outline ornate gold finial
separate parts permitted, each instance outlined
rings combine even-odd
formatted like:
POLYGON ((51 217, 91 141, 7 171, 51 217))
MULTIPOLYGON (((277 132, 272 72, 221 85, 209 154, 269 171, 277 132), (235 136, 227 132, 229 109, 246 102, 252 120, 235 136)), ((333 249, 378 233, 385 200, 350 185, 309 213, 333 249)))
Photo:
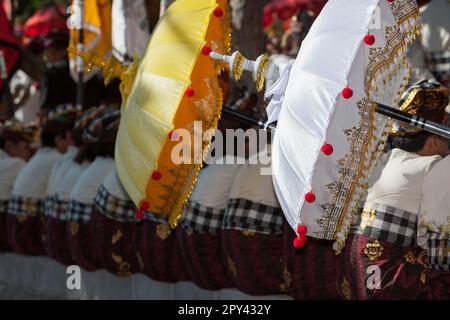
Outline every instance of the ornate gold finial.
POLYGON ((112 78, 121 78, 122 74, 126 71, 128 67, 121 64, 113 55, 105 61, 97 56, 97 53, 93 50, 86 52, 82 52, 72 46, 69 46, 68 51, 70 53, 82 57, 86 64, 85 68, 89 73, 95 65, 103 71, 105 85, 108 86, 112 78))
POLYGON ((121 80, 120 89, 123 101, 126 101, 131 91, 131 88, 134 81, 140 59, 138 54, 135 54, 133 63, 128 66, 121 64, 113 55, 105 61, 97 56, 97 53, 93 50, 86 52, 81 52, 72 46, 69 46, 68 51, 70 53, 81 57, 85 62, 85 68, 87 72, 90 72, 95 65, 103 71, 105 87, 110 84, 112 78, 118 78, 121 80))

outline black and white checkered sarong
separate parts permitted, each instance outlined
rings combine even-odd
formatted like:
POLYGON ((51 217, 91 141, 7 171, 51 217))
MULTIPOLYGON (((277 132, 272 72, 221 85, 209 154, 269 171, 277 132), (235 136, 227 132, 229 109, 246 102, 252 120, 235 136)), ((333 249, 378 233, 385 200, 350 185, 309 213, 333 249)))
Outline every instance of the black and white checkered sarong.
POLYGON ((253 232, 263 234, 283 234, 283 215, 280 208, 273 207, 243 199, 230 199, 227 205, 223 222, 222 229, 234 229, 253 232))
POLYGON ((418 215, 389 206, 379 204, 375 204, 370 208, 365 208, 357 218, 356 222, 352 227, 352 233, 362 235, 375 239, 388 242, 395 245, 406 246, 415 245, 417 232, 418 215))
POLYGON ((74 200, 70 200, 68 206, 68 221, 80 222, 85 223, 89 223, 90 221, 93 210, 93 205, 88 205, 74 200))
POLYGON ((225 213, 225 209, 222 209, 205 206, 197 202, 193 201, 188 201, 183 211, 183 221, 181 222, 181 226, 183 229, 190 230, 201 233, 217 234, 219 231, 222 225, 225 213))
POLYGON ((102 185, 101 185, 98 191, 94 200, 96 206, 99 212, 110 219, 122 222, 131 222, 136 221, 135 215, 136 213, 136 207, 131 200, 126 200, 120 199, 114 196, 102 185))
POLYGON ((0 214, 5 213, 7 213, 9 200, 0 200, 0 214))
POLYGON ((55 219, 58 219, 63 221, 67 221, 69 216, 69 214, 68 210, 69 205, 68 201, 61 200, 57 195, 47 197, 45 203, 45 216, 51 217, 55 219))
POLYGON ((8 214, 13 215, 22 215, 34 217, 39 216, 44 214, 44 201, 40 200, 41 199, 24 198, 20 196, 13 196, 10 200, 8 204, 8 214))
POLYGON ((425 235, 427 240, 426 242, 428 258, 428 267, 433 270, 449 272, 450 270, 450 235, 446 233, 440 233, 434 232, 427 230, 425 235))
POLYGON ((436 78, 439 81, 444 83, 449 80, 450 74, 450 51, 438 51, 436 52, 432 52, 428 53, 427 65, 430 70, 436 78))

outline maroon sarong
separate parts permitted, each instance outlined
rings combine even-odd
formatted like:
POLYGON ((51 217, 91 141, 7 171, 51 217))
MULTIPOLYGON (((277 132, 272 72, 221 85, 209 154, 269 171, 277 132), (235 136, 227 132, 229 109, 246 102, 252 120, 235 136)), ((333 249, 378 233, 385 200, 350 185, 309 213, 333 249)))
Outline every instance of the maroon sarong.
POLYGON ((0 201, 0 253, 5 252, 11 251, 11 249, 8 243, 7 230, 7 201, 0 201))
POLYGON ((21 215, 11 215, 7 214, 7 232, 9 245, 17 253, 24 255, 36 256, 45 255, 45 251, 42 244, 43 228, 43 217, 39 216, 34 217, 21 215))
POLYGON ((287 292, 283 275, 282 250, 283 244, 283 226, 284 218, 280 208, 266 205, 245 199, 233 198, 228 201, 221 233, 224 263, 227 267, 228 274, 233 281, 235 287, 245 293, 257 296, 282 294, 287 292))
POLYGON ((163 222, 158 222, 147 219, 141 222, 136 223, 134 235, 134 242, 138 257, 141 272, 156 281, 175 283, 181 281, 185 281, 189 280, 182 261, 181 254, 178 250, 177 243, 177 233, 170 229, 167 223, 163 222))
POLYGON ((300 249, 294 248, 293 244, 296 234, 286 222, 285 226, 284 239, 283 258, 285 267, 284 270, 284 277, 289 292, 295 299, 302 300, 342 299, 342 295, 339 288, 337 280, 337 272, 336 268, 339 257, 336 256, 332 248, 332 241, 315 239, 310 237, 308 238, 304 248, 300 249))
POLYGON ((373 299, 382 300, 413 299, 427 299, 426 272, 426 252, 417 247, 396 245, 380 240, 375 240, 363 235, 350 235, 347 240, 346 246, 341 256, 337 267, 339 274, 338 279, 344 299, 353 299, 362 300, 373 299), (380 281, 378 287, 376 280, 377 273, 376 268, 379 268, 380 281))
POLYGON ((283 278, 282 247, 283 235, 272 235, 260 234, 236 230, 222 230, 221 234, 224 256, 224 262, 227 266, 227 270, 229 275, 233 280, 235 287, 241 291, 248 294, 257 296, 266 295, 273 295, 286 293, 283 278))
POLYGON ((45 225, 46 235, 43 241, 45 251, 49 257, 59 262, 64 265, 73 265, 75 262, 72 257, 72 253, 70 249, 66 226, 67 222, 54 217, 47 216, 45 220, 45 225))
POLYGON ((98 259, 100 267, 107 270, 112 273, 119 276, 129 276, 139 271, 139 265, 133 241, 135 224, 134 222, 122 222, 110 219, 102 214, 95 208, 91 218, 96 242, 95 240, 96 255, 98 259))
POLYGON ((220 231, 223 221, 225 212, 224 208, 220 208, 205 206, 198 202, 189 200, 185 206, 183 212, 183 218, 176 230, 177 246, 182 258, 182 261, 191 281, 201 288, 207 290, 218 290, 233 287, 233 281, 228 275, 225 264, 223 262, 221 244, 220 231))
POLYGON ((183 260, 184 268, 189 275, 189 278, 200 288, 213 291, 233 287, 233 282, 227 273, 226 266, 223 262, 221 246, 221 239, 218 234, 200 233, 191 230, 187 230, 180 227, 175 230, 178 244, 178 249, 183 260))
POLYGON ((93 226, 90 222, 68 221, 66 224, 66 226, 69 248, 72 254, 72 256, 77 265, 90 272, 95 271, 99 269, 99 264, 98 260, 96 256, 95 247, 95 240, 93 226))

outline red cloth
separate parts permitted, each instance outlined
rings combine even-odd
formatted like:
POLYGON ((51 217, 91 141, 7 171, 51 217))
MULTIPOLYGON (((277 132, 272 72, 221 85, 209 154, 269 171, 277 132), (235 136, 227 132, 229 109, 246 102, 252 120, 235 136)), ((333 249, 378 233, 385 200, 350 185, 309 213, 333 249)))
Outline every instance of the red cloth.
POLYGON ((11 251, 11 249, 8 243, 7 232, 7 213, 1 212, 0 213, 0 253, 5 252, 11 251))
POLYGON ((63 9, 55 5, 52 5, 45 8, 39 10, 28 19, 25 23, 23 27, 24 37, 34 37, 45 36, 51 31, 59 30, 68 32, 67 24, 67 20, 63 9))
POLYGON ((4 61, 6 68, 6 79, 4 79, 3 74, 5 70, 3 70, 3 61, 0 61, 0 96, 5 88, 5 81, 11 77, 15 71, 18 65, 20 58, 20 52, 19 45, 18 41, 14 35, 14 32, 5 12, 3 6, 0 6, 0 50, 3 56, 4 61))
POLYGON ((69 247, 72 254, 72 256, 76 263, 78 265, 87 271, 91 272, 99 269, 99 264, 97 256, 96 258, 95 245, 95 239, 93 227, 93 223, 85 223, 73 221, 68 221, 66 225, 67 234, 69 247))

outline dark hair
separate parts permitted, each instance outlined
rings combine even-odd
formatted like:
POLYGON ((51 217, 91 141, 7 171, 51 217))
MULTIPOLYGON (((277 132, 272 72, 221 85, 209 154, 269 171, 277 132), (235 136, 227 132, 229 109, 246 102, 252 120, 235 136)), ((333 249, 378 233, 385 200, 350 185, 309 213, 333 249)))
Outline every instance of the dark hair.
POLYGON ((417 152, 421 150, 425 145, 426 141, 432 134, 426 131, 422 131, 414 134, 410 134, 402 136, 390 136, 388 142, 391 148, 396 148, 401 149, 408 152, 417 152))
POLYGON ((11 141, 13 144, 17 145, 19 142, 24 141, 26 142, 27 140, 23 135, 10 132, 2 134, 0 134, 0 149, 3 149, 7 141, 11 141))
POLYGON ((72 127, 70 121, 60 120, 50 120, 45 123, 42 128, 41 137, 41 143, 43 147, 52 147, 52 148, 56 147, 55 140, 56 137, 66 137, 68 133, 72 132, 72 127))
POLYGON ((85 161, 92 162, 95 158, 97 154, 96 153, 96 145, 92 143, 84 143, 86 144, 79 145, 77 146, 78 150, 76 157, 74 158, 74 162, 78 164, 81 164, 85 162, 85 161))
POLYGON ((98 141, 99 142, 95 143, 95 150, 96 156, 102 156, 100 157, 110 158, 114 159, 115 151, 115 143, 113 143, 107 142, 109 143, 98 141))

